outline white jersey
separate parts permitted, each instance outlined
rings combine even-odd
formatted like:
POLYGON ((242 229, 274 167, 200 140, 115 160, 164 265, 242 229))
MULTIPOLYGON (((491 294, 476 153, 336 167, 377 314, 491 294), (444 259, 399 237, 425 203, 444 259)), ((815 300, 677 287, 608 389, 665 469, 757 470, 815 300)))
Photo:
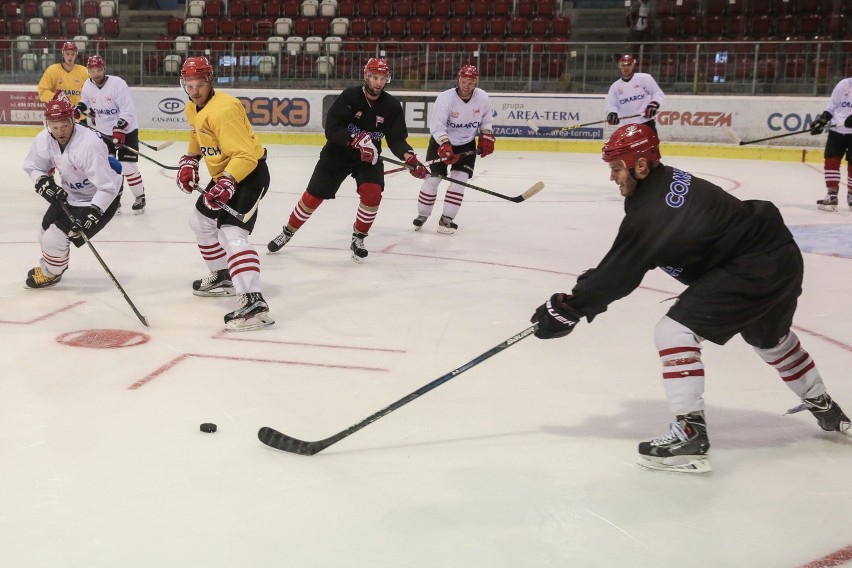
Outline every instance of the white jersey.
POLYGON ((634 73, 630 80, 619 79, 610 87, 607 98, 607 113, 616 113, 621 117, 635 115, 641 115, 635 118, 621 120, 620 125, 643 123, 653 120, 642 116, 649 103, 653 101, 661 105, 666 97, 652 76, 646 73, 634 73))
POLYGON ((98 131, 111 136, 114 129, 119 119, 124 119, 128 124, 124 132, 131 132, 138 129, 138 121, 130 90, 126 82, 120 77, 106 75, 103 87, 98 87, 90 78, 83 84, 80 100, 95 112, 95 127, 98 131))
POLYGON ((61 177, 61 185, 68 195, 67 201, 70 205, 79 206, 95 205, 103 211, 107 209, 119 193, 123 178, 110 167, 107 147, 98 135, 87 127, 75 123, 71 139, 63 150, 47 129, 43 130, 35 137, 24 163, 24 169, 34 183, 55 167, 61 177))
POLYGON ((829 129, 842 134, 852 134, 852 128, 848 128, 844 126, 845 119, 852 114, 852 78, 844 78, 835 87, 832 93, 830 101, 826 109, 833 117, 834 126, 829 129))
POLYGON ((490 99, 485 91, 477 87, 468 101, 463 100, 458 96, 457 89, 453 88, 442 92, 437 98, 431 114, 430 125, 430 131, 433 138, 440 143, 441 139, 447 137, 452 145, 457 146, 465 144, 473 140, 480 130, 492 130, 493 114, 490 99))

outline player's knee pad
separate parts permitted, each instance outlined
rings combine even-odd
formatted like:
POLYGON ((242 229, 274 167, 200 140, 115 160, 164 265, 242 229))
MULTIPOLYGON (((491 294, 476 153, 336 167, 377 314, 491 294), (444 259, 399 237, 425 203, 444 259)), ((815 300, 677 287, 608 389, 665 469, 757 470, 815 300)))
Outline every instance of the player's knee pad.
POLYGON ((423 181, 420 191, 427 194, 432 195, 436 195, 440 182, 442 181, 441 178, 430 176, 423 181))
POLYGON ((323 201, 323 199, 316 197, 305 191, 302 196, 301 199, 302 204, 307 208, 311 210, 316 210, 323 201))
MULTIPOLYGON (((696 347, 700 348, 700 338, 693 332, 689 328, 665 315, 655 326, 654 335, 655 344, 658 351, 663 351, 675 347, 696 347)), ((697 356, 700 360, 700 350, 697 356)))
POLYGON ((122 175, 126 177, 139 173, 139 168, 137 162, 131 162, 121 161, 122 171, 122 175))
MULTIPOLYGON (((466 171, 462 170, 452 170, 449 176, 451 179, 465 183, 470 179, 470 175, 466 171)), ((456 187, 462 194, 464 191, 464 186, 457 185, 456 187)))
POLYGON ((189 225, 193 232, 198 236, 211 238, 215 239, 217 236, 217 220, 203 215, 194 207, 189 219, 189 225))
POLYGON ((248 241, 248 231, 244 228, 232 225, 222 225, 221 232, 224 238, 222 240, 227 252, 229 256, 241 251, 246 250, 251 248, 248 241))
POLYGON ((827 170, 839 170, 841 165, 842 155, 837 157, 833 157, 825 158, 824 163, 824 168, 827 170))
POLYGON ((40 239, 40 243, 42 250, 52 256, 59 257, 67 256, 70 248, 68 235, 55 225, 50 225, 47 229, 41 232, 40 239))
POLYGON ((380 185, 374 183, 364 182, 359 187, 360 200, 363 205, 370 207, 376 207, 380 204, 382 197, 382 189, 380 185))

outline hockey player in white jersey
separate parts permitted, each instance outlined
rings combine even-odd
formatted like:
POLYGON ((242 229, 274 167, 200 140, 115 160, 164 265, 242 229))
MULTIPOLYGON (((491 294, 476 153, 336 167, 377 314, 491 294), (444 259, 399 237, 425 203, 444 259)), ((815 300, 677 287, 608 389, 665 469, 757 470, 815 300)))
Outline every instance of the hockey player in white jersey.
POLYGON ((118 197, 122 186, 122 176, 114 171, 119 163, 111 164, 112 158, 98 135, 87 127, 74 123, 79 114, 66 98, 48 102, 44 114, 46 129, 37 135, 24 162, 24 170, 34 183, 36 192, 51 204, 43 217, 39 239, 42 253, 39 265, 29 271, 25 282, 26 288, 45 288, 57 284, 68 267, 71 243, 78 247, 84 243, 81 232, 90 238, 99 232, 114 215, 119 203, 118 197), (57 184, 50 172, 54 170, 61 176, 61 186, 57 184), (72 218, 67 216, 61 207, 66 202, 72 218))
MULTIPOLYGON (((473 174, 477 152, 483 158, 494 151, 495 137, 492 132, 493 113, 490 99, 485 91, 477 87, 479 77, 477 68, 472 65, 463 65, 458 74, 458 87, 442 92, 437 98, 430 119, 430 130, 431 136, 426 156, 427 160, 442 160, 431 165, 431 173, 447 176, 448 165, 452 168, 448 177, 466 183, 473 174), (479 141, 475 144, 477 133, 479 141)), ((447 189, 444 200, 443 212, 437 229, 439 233, 452 234, 459 228, 454 220, 462 204, 465 187, 452 182, 447 189)), ((416 230, 420 230, 432 212, 441 178, 432 175, 423 182, 418 197, 418 214, 413 223, 416 230)))
POLYGON ((634 72, 636 61, 632 55, 624 54, 619 61, 620 79, 613 83, 609 90, 607 98, 607 122, 610 126, 633 124, 644 124, 652 129, 656 134, 655 116, 665 98, 664 94, 652 76, 647 73, 638 73, 634 72), (621 118, 634 115, 640 115, 633 118, 621 118))
POLYGON ((144 213, 146 202, 143 180, 138 165, 138 155, 127 148, 139 151, 139 137, 137 116, 129 87, 121 77, 105 74, 105 60, 99 54, 87 58, 87 67, 89 78, 83 85, 81 98, 78 108, 81 112, 88 115, 94 128, 103 135, 104 142, 108 145, 110 153, 116 155, 122 166, 122 172, 134 197, 132 210, 136 215, 144 213))

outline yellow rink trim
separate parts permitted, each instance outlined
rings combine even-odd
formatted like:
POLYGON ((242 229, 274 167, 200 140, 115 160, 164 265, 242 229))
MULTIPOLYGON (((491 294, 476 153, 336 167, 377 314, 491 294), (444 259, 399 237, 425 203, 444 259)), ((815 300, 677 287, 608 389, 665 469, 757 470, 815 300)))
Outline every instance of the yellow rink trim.
MULTIPOLYGON (((752 145, 671 143, 664 143, 660 144, 663 156, 682 156, 716 158, 819 163, 823 161, 822 148, 813 148, 777 147, 752 145)), ((584 153, 600 153, 602 141, 500 138, 497 144, 497 150, 584 153)), ((275 144, 321 146, 325 143, 325 136, 321 133, 283 133, 257 132, 258 136, 264 144, 275 144)), ((187 131, 165 130, 146 130, 140 130, 140 136, 143 140, 152 142, 156 141, 173 140, 177 142, 188 142, 189 136, 187 131)), ((16 126, 0 125, 0 136, 21 137, 33 137, 43 128, 35 126, 16 126)), ((416 149, 425 151, 429 138, 425 135, 412 135, 410 140, 416 149)))

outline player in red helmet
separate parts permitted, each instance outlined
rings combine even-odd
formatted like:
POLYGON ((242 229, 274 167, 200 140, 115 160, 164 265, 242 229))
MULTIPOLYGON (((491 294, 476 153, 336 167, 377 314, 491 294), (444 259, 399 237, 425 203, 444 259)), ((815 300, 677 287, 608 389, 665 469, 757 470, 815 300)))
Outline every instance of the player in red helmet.
POLYGON ((352 259, 360 263, 369 255, 364 242, 376 217, 384 188, 384 166, 379 158, 383 139, 393 154, 410 166, 410 173, 420 179, 428 176, 428 170, 419 160, 407 140, 408 134, 402 107, 399 101, 383 89, 392 77, 386 59, 370 58, 364 66, 364 84, 344 89, 330 108, 326 119, 325 134, 327 139, 306 189, 291 214, 281 233, 272 239, 267 246, 270 253, 278 252, 310 217, 325 199, 334 199, 344 180, 351 176, 356 180, 359 201, 350 246, 352 259))
POLYGON ((78 112, 64 96, 46 103, 44 114, 45 129, 38 133, 24 162, 24 170, 34 183, 36 192, 50 204, 42 219, 39 237, 42 255, 39 265, 29 270, 24 286, 31 289, 45 288, 57 284, 68 267, 71 243, 78 247, 85 243, 79 233, 84 232, 87 237, 93 237, 109 222, 117 208, 122 179, 113 169, 106 147, 95 132, 74 122, 78 112), (60 174, 62 185, 57 184, 53 176, 54 170, 60 174), (63 210, 61 204, 66 204, 71 214, 70 219, 63 210))
MULTIPOLYGON (((468 181, 473 174, 477 151, 483 159, 494 151, 495 137, 492 131, 493 112, 489 96, 485 91, 477 87, 479 76, 478 70, 475 66, 467 64, 460 67, 457 77, 457 87, 443 92, 438 96, 431 112, 429 125, 431 136, 426 156, 427 160, 441 159, 430 166, 432 173, 452 178, 463 183, 468 181)), ((461 206, 466 187, 452 182, 446 190, 442 212, 437 231, 444 234, 452 234, 459 228, 454 220, 461 206)), ((420 230, 433 210, 441 178, 433 176, 424 180, 419 193, 417 205, 418 214, 413 223, 416 231, 420 230)))
POLYGON ((655 328, 654 338, 662 366, 663 386, 674 420, 667 434, 639 445, 639 464, 651 469, 699 473, 711 470, 706 455, 710 446, 704 412, 704 365, 700 356, 704 340, 722 345, 738 334, 773 369, 802 402, 789 412, 810 410, 823 430, 851 434, 849 418, 829 396, 819 371, 791 327, 803 278, 802 255, 776 206, 766 201, 742 201, 712 183, 660 162, 659 142, 654 131, 644 124, 621 126, 604 145, 602 155, 609 168, 610 177, 624 197, 625 216, 611 248, 597 267, 581 274, 570 294, 557 293, 539 307, 530 320, 538 325, 536 336, 545 339, 568 336, 583 317, 589 322, 639 286, 647 272, 657 266, 687 287, 655 328))
POLYGON ((635 72, 636 59, 630 54, 621 55, 618 64, 621 78, 612 84, 609 90, 607 98, 607 123, 614 126, 621 124, 645 124, 656 132, 654 117, 666 97, 651 75, 647 73, 635 72), (629 116, 634 118, 624 118, 629 116))
POLYGON ((226 331, 248 331, 275 324, 261 291, 260 262, 256 251, 248 242, 257 218, 254 213, 269 187, 270 176, 266 161, 266 151, 256 136, 240 101, 229 94, 216 92, 213 87, 213 68, 205 56, 188 57, 181 68, 180 83, 190 99, 184 111, 190 127, 190 139, 187 154, 181 158, 176 179, 178 188, 188 194, 201 190, 190 218, 190 225, 195 235, 199 251, 210 273, 192 283, 193 294, 206 297, 237 296, 237 308, 224 316, 226 331), (199 189, 200 178, 199 167, 202 158, 211 177, 203 190, 199 189), (233 211, 248 216, 241 221, 233 211))
POLYGON ((61 91, 65 94, 73 105, 77 105, 80 99, 82 87, 89 76, 85 67, 76 63, 78 49, 76 43, 67 41, 62 44, 61 51, 63 62, 49 65, 38 84, 39 99, 45 103, 51 100, 61 91))

